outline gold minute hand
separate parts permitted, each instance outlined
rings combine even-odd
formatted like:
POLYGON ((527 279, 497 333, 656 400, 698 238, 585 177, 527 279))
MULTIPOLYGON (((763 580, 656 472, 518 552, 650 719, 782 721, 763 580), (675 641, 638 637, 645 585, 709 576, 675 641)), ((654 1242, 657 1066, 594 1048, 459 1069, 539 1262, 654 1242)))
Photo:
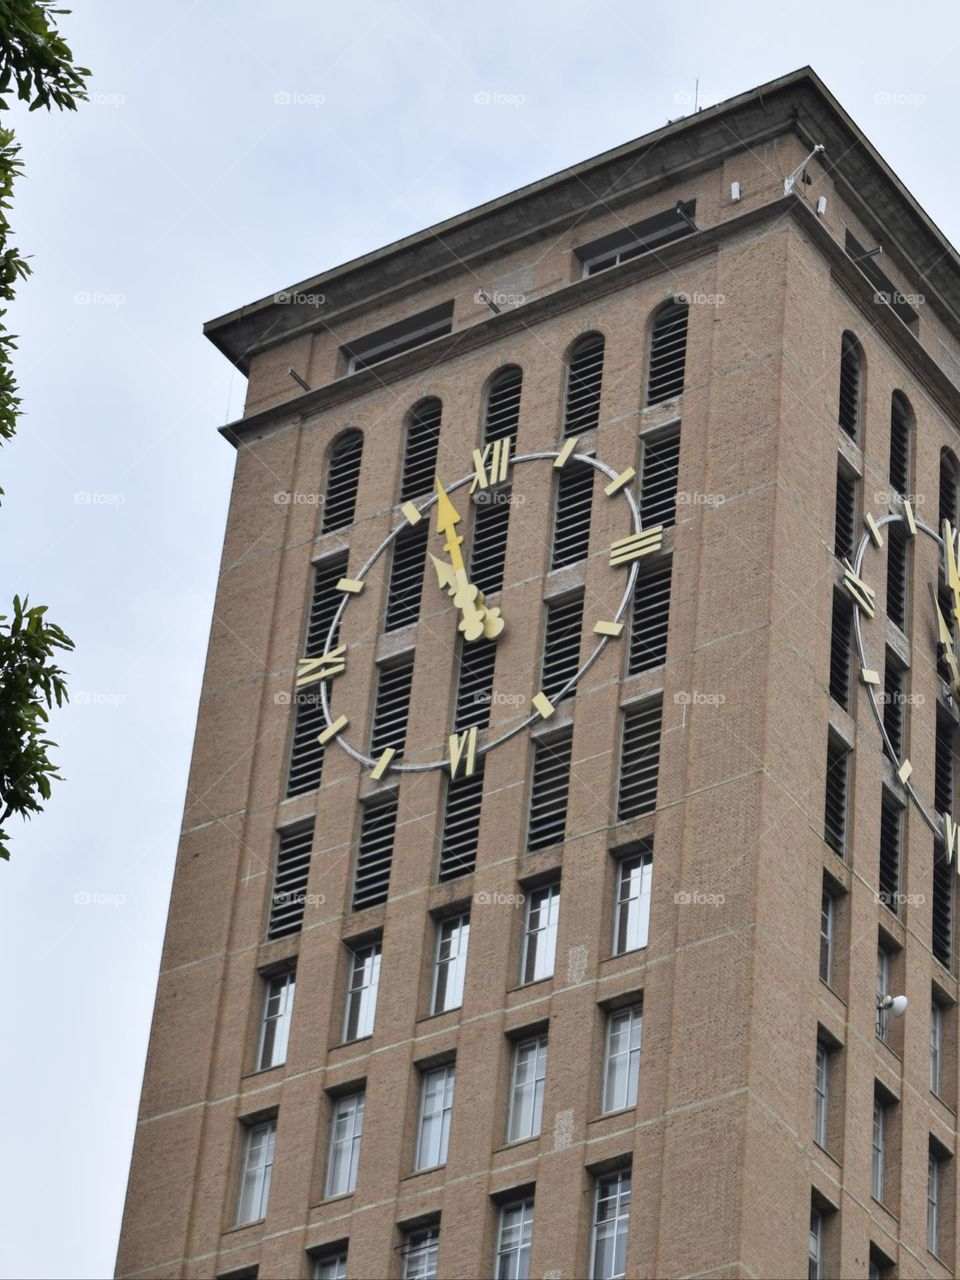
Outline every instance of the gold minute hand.
POLYGON ((460 629, 468 642, 482 637, 493 639, 500 634, 504 625, 499 609, 485 606, 482 594, 468 579, 461 549, 463 538, 455 529, 461 518, 438 477, 434 481, 438 496, 437 533, 447 534, 444 546, 450 557, 450 565, 431 555, 440 585, 448 591, 461 613, 460 629))

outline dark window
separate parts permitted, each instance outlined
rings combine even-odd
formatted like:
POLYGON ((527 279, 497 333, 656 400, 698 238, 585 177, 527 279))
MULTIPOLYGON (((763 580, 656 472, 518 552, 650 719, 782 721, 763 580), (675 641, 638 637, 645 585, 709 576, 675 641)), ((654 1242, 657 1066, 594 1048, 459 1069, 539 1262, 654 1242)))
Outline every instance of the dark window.
POLYGON ((889 477, 892 488, 901 495, 908 495, 910 480, 910 452, 912 413, 908 402, 901 392, 894 392, 891 399, 889 477))
POLYGON ((675 398, 683 392, 684 383, 688 320, 688 306, 686 302, 675 301, 668 304, 657 313, 651 328, 650 351, 647 385, 647 405, 653 405, 675 398))
POLYGON ((936 720, 934 799, 936 811, 953 816, 954 810, 954 766, 955 732, 952 720, 948 714, 938 708, 936 720))
POLYGON ((932 948, 934 956, 943 966, 952 971, 953 965, 953 927, 955 908, 955 887, 956 872, 953 863, 947 861, 945 844, 936 839, 934 846, 932 924, 932 948))
POLYGON ((899 760, 902 752, 904 739, 905 672, 889 649, 886 654, 884 680, 883 725, 895 754, 899 760))
POLYGON ((663 664, 666 660, 672 566, 672 558, 668 556, 654 561, 649 567, 638 574, 634 590, 629 657, 629 674, 635 674, 663 664))
POLYGON ((887 527, 887 611, 889 619, 903 631, 906 625, 907 587, 907 537, 902 525, 894 524, 887 527))
MULTIPOLYGON (((293 796, 317 789, 321 779, 324 748, 318 741, 318 736, 326 726, 321 704, 319 683, 314 683, 294 692, 295 719, 288 777, 287 796, 293 796)), ((335 586, 347 571, 347 555, 343 554, 323 560, 315 566, 311 604, 304 650, 304 657, 318 657, 327 651, 330 628, 343 597, 335 586)), ((332 638, 331 647, 335 647, 336 635, 332 638)))
POLYGON ((956 456, 952 449, 946 448, 941 451, 939 475, 939 520, 941 529, 944 520, 948 521, 955 530, 958 523, 958 508, 960 508, 960 481, 956 456))
POLYGON ((576 436, 596 427, 599 421, 605 340, 601 334, 591 333, 579 339, 572 347, 568 362, 563 433, 565 437, 576 436))
POLYGON ((848 597, 841 590, 835 589, 833 599, 830 665, 830 693, 834 700, 845 710, 849 711, 850 697, 850 676, 853 618, 852 613, 853 607, 848 597))
POLYGON ((344 346, 343 350, 349 360, 349 373, 368 368, 452 331, 453 301, 449 301, 360 337, 344 346))
POLYGON ((853 555, 856 529, 857 479, 840 465, 837 471, 835 511, 835 530, 834 549, 836 557, 851 559, 853 555))
POLYGON ((479 491, 474 498, 474 522, 470 558, 470 580, 486 597, 500 591, 503 586, 510 510, 509 489, 503 487, 479 491))
POLYGON ((378 758, 388 748, 394 749, 398 756, 402 754, 405 744, 413 674, 414 656, 412 652, 378 667, 377 687, 370 753, 373 758, 378 758))
POLYGON ((415 623, 418 619, 422 595, 423 579, 429 533, 429 522, 423 519, 419 524, 402 529, 394 540, 385 623, 385 630, 390 631, 399 629, 415 623))
POLYGON ((391 870, 398 805, 396 792, 361 804, 361 825, 354 884, 352 910, 357 911, 386 902, 391 870))
POLYGON ((478 756, 474 773, 447 780, 440 859, 439 880, 444 881, 475 870, 483 786, 483 759, 478 756))
POLYGON ((421 402, 412 409, 408 419, 400 497, 401 502, 430 492, 434 485, 441 424, 442 406, 440 399, 430 398, 421 402))
POLYGON ((841 343, 840 376, 838 411, 838 421, 841 428, 855 441, 859 430, 861 407, 862 358, 860 345, 852 334, 844 332, 841 343))
POLYGON ((583 622, 583 592, 559 601, 547 603, 541 675, 541 688, 551 702, 555 702, 564 686, 575 676, 579 668, 580 645, 583 622))
POLYGON ((844 857, 846 844, 848 777, 850 751, 846 745, 831 735, 828 741, 826 771, 824 837, 828 845, 840 856, 844 857))
POLYGON ((879 897, 882 904, 886 906, 895 914, 899 914, 899 899, 903 811, 897 800, 884 790, 881 807, 879 874, 879 897))
POLYGON ((644 440, 640 490, 640 510, 644 527, 660 524, 667 528, 675 524, 680 455, 680 437, 678 429, 644 440))
POLYGON ((832 986, 836 937, 837 899, 830 887, 826 876, 824 874, 821 898, 820 948, 819 959, 819 977, 828 985, 832 986))
POLYGON ((591 275, 655 250, 696 230, 692 220, 695 214, 696 202, 678 202, 674 208, 646 219, 577 247, 575 253, 584 264, 584 275, 591 275))
POLYGON ((469 727, 485 728, 489 723, 493 692, 493 684, 496 654, 496 641, 482 638, 472 642, 460 641, 458 683, 454 722, 454 732, 460 732, 469 727))
POLYGON ((522 370, 517 366, 507 366, 498 372, 491 381, 488 388, 484 415, 483 438, 485 443, 508 438, 515 441, 518 429, 522 384, 522 370))
POLYGON ((618 808, 618 821, 624 821, 655 811, 657 795, 662 714, 662 700, 652 701, 628 708, 624 711, 618 808))
POLYGON ((586 558, 588 553, 594 482, 594 469, 590 464, 569 462, 561 471, 557 487, 557 492, 551 568, 555 570, 578 562, 586 558))
POLYGON ((346 431, 338 438, 331 451, 328 464, 322 526, 323 533, 350 526, 354 518, 363 444, 362 432, 357 431, 346 431))
POLYGON ((268 939, 279 938, 299 931, 302 925, 305 897, 313 839, 314 827, 312 821, 309 825, 279 832, 268 931, 268 939))
POLYGON ((572 752, 572 730, 568 730, 561 736, 535 741, 528 838, 528 850, 532 852, 563 840, 566 822, 572 752))

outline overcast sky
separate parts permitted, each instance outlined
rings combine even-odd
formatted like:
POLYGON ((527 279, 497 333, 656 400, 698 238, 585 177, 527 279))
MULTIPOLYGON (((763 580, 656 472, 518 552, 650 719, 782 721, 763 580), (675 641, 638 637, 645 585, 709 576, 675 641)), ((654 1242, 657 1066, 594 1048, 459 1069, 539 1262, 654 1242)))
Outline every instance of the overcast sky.
POLYGON ((67 117, 12 112, 28 165, 12 212, 18 243, 35 267, 12 314, 26 414, 17 438, 0 452, 0 612, 14 591, 29 592, 77 641, 69 662, 72 702, 53 724, 64 775, 45 814, 13 832, 11 864, 0 864, 4 1133, 0 1180, 0 1273, 5 1277, 103 1277, 112 1272, 234 456, 215 428, 241 410, 245 382, 200 334, 203 321, 653 129, 692 110, 695 81, 704 107, 810 62, 947 236, 957 242, 956 68, 960 38, 955 6, 832 3, 643 5, 619 0, 491 0, 482 6, 439 0, 353 0, 348 4, 238 0, 167 0, 163 5, 84 0, 63 25, 78 61, 92 68, 91 101, 67 117))

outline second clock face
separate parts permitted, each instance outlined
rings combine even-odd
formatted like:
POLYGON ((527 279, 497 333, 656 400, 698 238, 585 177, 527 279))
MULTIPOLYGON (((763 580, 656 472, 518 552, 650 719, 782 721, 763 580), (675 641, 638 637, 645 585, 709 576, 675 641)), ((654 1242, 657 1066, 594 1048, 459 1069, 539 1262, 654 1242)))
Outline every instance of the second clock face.
MULTIPOLYGON (((480 758, 514 736, 550 719, 560 698, 568 697, 608 644, 619 641, 624 629, 624 618, 634 591, 640 558, 661 549, 663 525, 643 529, 633 489, 634 469, 619 472, 591 455, 576 452, 577 439, 568 440, 562 448, 513 456, 509 438, 473 452, 473 470, 447 483, 438 475, 431 497, 402 505, 401 520, 364 564, 336 584, 343 597, 330 628, 324 655, 300 661, 298 688, 319 684, 325 727, 318 737, 321 744, 334 740, 378 780, 390 774, 444 769, 453 777, 473 774, 480 758), (353 660, 349 643, 336 643, 351 600, 365 590, 372 568, 391 551, 395 558, 404 539, 420 538, 409 584, 409 622, 416 621, 422 607, 424 614, 444 610, 430 627, 447 626, 462 649, 461 683, 467 670, 492 670, 495 647, 511 629, 509 594, 481 591, 463 516, 472 500, 494 504, 510 502, 507 485, 518 485, 527 467, 549 468, 555 490, 576 472, 581 480, 580 503, 593 504, 599 476, 601 502, 616 503, 621 534, 609 545, 608 566, 619 595, 610 615, 593 617, 583 609, 575 637, 568 635, 567 654, 574 644, 574 668, 558 688, 539 689, 533 697, 530 714, 514 716, 505 730, 492 731, 473 724, 464 728, 437 723, 436 751, 417 753, 429 758, 406 761, 398 747, 373 743, 368 751, 361 750, 350 738, 350 708, 338 706, 335 680, 353 660), (583 663, 579 665, 580 629, 589 630, 593 642, 583 663), (427 563, 424 574, 420 557, 425 543, 427 563)), ((381 677, 378 698, 384 700, 383 712, 389 717, 389 690, 381 677)), ((398 590, 391 580, 391 596, 398 590)))

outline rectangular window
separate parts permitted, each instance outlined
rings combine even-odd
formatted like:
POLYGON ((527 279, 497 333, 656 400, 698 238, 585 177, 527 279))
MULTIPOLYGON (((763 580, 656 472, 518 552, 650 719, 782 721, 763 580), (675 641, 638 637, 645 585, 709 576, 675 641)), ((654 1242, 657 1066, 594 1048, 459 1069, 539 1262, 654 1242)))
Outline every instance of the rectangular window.
POLYGON ((460 774, 456 779, 447 779, 446 785, 439 871, 439 881, 445 881, 475 871, 484 780, 483 757, 477 760, 473 775, 460 774))
POLYGON ((613 1174, 598 1178, 595 1185, 591 1253, 590 1280, 622 1280, 627 1274, 626 1261, 631 1193, 631 1170, 621 1170, 613 1174))
POLYGON ((603 271, 644 254, 661 248, 665 245, 696 230, 692 221, 696 207, 696 200, 677 203, 676 207, 577 247, 574 252, 583 263, 583 274, 587 276, 603 271))
POLYGON ((403 528, 394 540, 393 545, 384 629, 389 632, 415 624, 419 617, 429 533, 429 521, 422 521, 415 526, 403 528))
POLYGON ((521 1041, 514 1046, 512 1062, 512 1080, 507 1129, 507 1142, 518 1142, 540 1134, 547 1061, 547 1038, 545 1034, 521 1041))
POLYGON ((641 851, 623 858, 616 863, 616 894, 613 951, 615 955, 645 947, 648 942, 650 909, 652 889, 652 839, 645 842, 641 851))
POLYGON ((288 971, 265 979, 265 995, 258 1055, 258 1070, 266 1070, 283 1064, 286 1059, 295 992, 295 972, 288 971))
POLYGON ((299 932, 302 926, 309 866, 313 842, 314 826, 312 821, 307 825, 279 832, 267 938, 271 940, 299 932))
POLYGON ((413 675, 414 655, 410 652, 395 660, 377 667, 377 685, 370 752, 371 758, 378 759, 385 750, 393 748, 399 758, 403 753, 406 737, 413 675))
POLYGON ((521 971, 521 983, 525 984, 550 977, 554 973, 558 919, 560 906, 560 884, 553 884, 530 891, 527 897, 521 971))
POLYGON ((453 1063, 424 1072, 422 1076, 420 1115, 417 1146, 416 1169, 420 1170, 444 1164, 447 1158, 450 1126, 454 1092, 455 1068, 453 1063))
POLYGON ((432 1013, 437 1014, 462 1006, 470 926, 469 914, 462 914, 442 920, 437 929, 437 946, 434 975, 432 1013))
POLYGON ((903 810, 897 799, 884 788, 882 795, 880 831, 879 882, 879 901, 895 915, 899 914, 900 904, 900 886, 903 810))
POLYGON ((871 1190, 873 1198, 882 1203, 884 1198, 885 1182, 885 1145, 886 1111, 882 1098, 875 1092, 873 1108, 872 1155, 872 1175, 871 1190))
POLYGON ((245 1132, 240 1191, 236 1219, 237 1226, 265 1219, 268 1206, 276 1137, 276 1119, 248 1127, 245 1132))
POLYGON ((853 608, 849 597, 839 589, 834 589, 831 631, 830 674, 829 688, 831 696, 842 709, 849 712, 850 708, 850 682, 853 616, 853 608))
POLYGON ((943 1182, 943 1168, 944 1162, 939 1153, 931 1143, 928 1158, 927 1217, 927 1248, 933 1254, 939 1256, 941 1243, 943 1182))
POLYGON ((671 589, 672 555, 656 559, 649 568, 639 572, 635 585, 632 609, 628 673, 632 675, 663 665, 666 660, 671 589))
POLYGON ((576 675, 579 668, 580 645, 583 622, 584 597, 582 591, 561 601, 547 602, 541 670, 541 689, 552 702, 556 703, 563 689, 576 675))
POLYGON ((458 733, 472 726, 483 728, 489 724, 492 702, 496 652, 496 641, 481 639, 471 643, 459 642, 458 679, 453 729, 458 733))
POLYGON ((533 745, 534 760, 533 765, 527 847, 529 853, 562 841, 565 834, 572 755, 572 728, 547 739, 536 739, 533 745))
POLYGON ((326 1198, 352 1193, 356 1187, 365 1109, 365 1094, 361 1091, 354 1094, 337 1098, 334 1102, 330 1132, 330 1140, 325 1191, 326 1198))
POLYGON ((834 948, 836 917, 836 900, 824 881, 821 898, 820 948, 819 959, 819 976, 828 986, 832 985, 834 948))
POLYGON ((342 347, 348 361, 348 372, 352 373, 375 365, 451 332, 453 321, 453 301, 451 300, 357 338, 342 347))
MULTIPOLYGON (((294 692, 295 717, 287 784, 287 796, 294 796, 314 790, 320 785, 325 747, 316 740, 326 724, 323 714, 318 683, 294 692)), ((332 624, 343 598, 335 584, 347 573, 347 555, 339 553, 315 564, 309 617, 303 652, 305 658, 321 657, 327 650, 332 624)))
POLYGON ((557 488, 551 567, 553 571, 585 560, 588 554, 595 469, 589 464, 570 461, 560 472, 557 488))
POLYGON ((835 509, 835 529, 834 550, 836 557, 850 559, 853 554, 856 531, 857 479, 841 462, 837 470, 835 509))
POLYGON ((886 581, 887 613, 890 620, 901 630, 906 629, 907 597, 907 563, 908 553, 906 532, 901 524, 894 524, 887 527, 887 572, 886 581))
POLYGON ((680 434, 678 428, 643 440, 642 464, 640 486, 640 506, 643 527, 662 525, 666 528, 675 525, 680 455, 680 434))
POLYGON ((314 1280, 347 1280, 347 1251, 343 1251, 319 1257, 314 1260, 312 1276, 314 1280))
POLYGON ((439 1237, 440 1231, 439 1226, 434 1224, 406 1232, 403 1248, 403 1280, 437 1280, 438 1270, 439 1237))
POLYGON ((888 649, 885 658, 883 704, 883 723, 885 731, 896 756, 902 759, 904 742, 905 672, 893 651, 888 649))
POLYGON ((495 1280, 528 1280, 534 1216, 534 1201, 531 1197, 501 1207, 499 1214, 495 1280))
POLYGON ((604 1066, 604 1079, 602 1109, 605 1113, 635 1106, 637 1101, 642 1033, 642 1002, 632 1007, 611 1012, 607 1015, 604 1066))
POLYGON ((352 911, 358 911, 385 903, 388 897, 398 808, 398 797, 395 791, 361 803, 361 819, 352 902, 352 911))
POLYGON ((831 734, 828 739, 826 775, 824 834, 825 841, 840 857, 844 857, 846 848, 848 775, 850 751, 846 744, 831 734))
POLYGON ((824 1215, 816 1206, 812 1206, 810 1216, 809 1243, 808 1280, 824 1280, 824 1245, 825 1223, 824 1215))
POLYGON ((943 1076, 944 1034, 944 1007, 934 999, 931 1004, 930 1045, 930 1090, 938 1096, 942 1094, 943 1076))
POLYGON ((662 697, 657 700, 626 708, 623 715, 618 806, 618 821, 627 821, 655 811, 657 796, 662 716, 662 697))
POLYGON ((348 1042, 371 1035, 374 1027, 380 971, 382 944, 378 941, 369 945, 351 949, 351 963, 343 1039, 348 1042))
POLYGON ((889 1012, 879 1007, 880 1003, 889 992, 890 980, 890 955, 882 946, 878 948, 877 959, 877 998, 878 1008, 877 1012, 876 1033, 878 1037, 885 1042, 888 1040, 889 1026, 889 1012))
POLYGON ((499 488, 479 492, 474 497, 475 512, 470 551, 470 580, 487 598, 502 589, 503 584, 509 525, 510 499, 510 489, 499 488))
POLYGON ((814 1141, 826 1150, 828 1143, 829 1076, 830 1072, 830 1056, 829 1047, 821 1040, 817 1040, 814 1103, 814 1141))

